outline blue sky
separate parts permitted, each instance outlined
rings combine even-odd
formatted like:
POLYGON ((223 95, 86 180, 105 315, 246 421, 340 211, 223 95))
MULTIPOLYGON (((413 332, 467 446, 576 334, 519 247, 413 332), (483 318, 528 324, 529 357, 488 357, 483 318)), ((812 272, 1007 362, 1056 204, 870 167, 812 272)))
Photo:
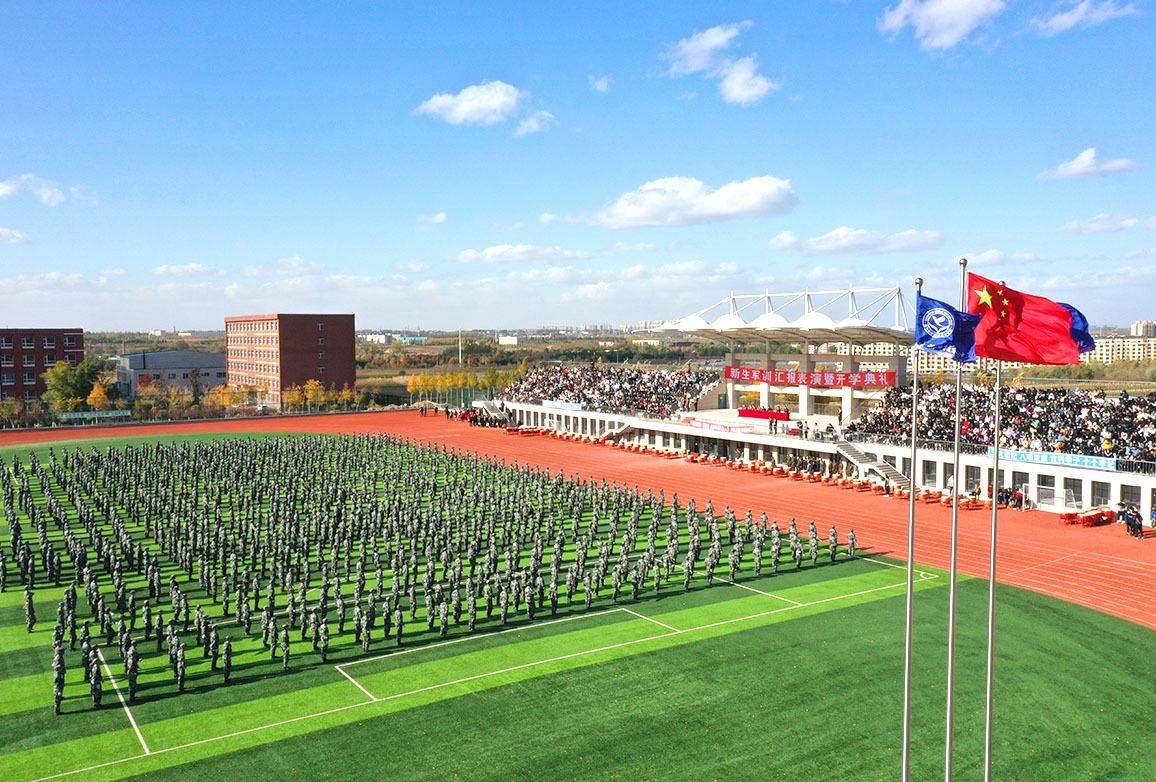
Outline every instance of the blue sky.
POLYGON ((978 273, 1079 306, 1096 325, 1156 318, 1156 4, 1148 0, 817 0, 791 3, 188 4, 6 3, 0 13, 0 325, 80 325, 88 329, 219 328, 225 315, 278 311, 354 311, 360 328, 505 328, 668 319, 688 314, 730 293, 903 285, 922 275, 932 296, 956 297, 958 257, 967 256, 978 273))

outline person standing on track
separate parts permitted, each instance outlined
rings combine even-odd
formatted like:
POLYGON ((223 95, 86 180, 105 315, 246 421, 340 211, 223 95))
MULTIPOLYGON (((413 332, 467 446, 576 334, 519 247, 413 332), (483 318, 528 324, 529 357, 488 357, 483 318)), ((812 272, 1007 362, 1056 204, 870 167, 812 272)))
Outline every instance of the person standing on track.
POLYGON ((848 534, 847 540, 848 556, 854 558, 857 544, 857 540, 854 529, 851 528, 848 534))

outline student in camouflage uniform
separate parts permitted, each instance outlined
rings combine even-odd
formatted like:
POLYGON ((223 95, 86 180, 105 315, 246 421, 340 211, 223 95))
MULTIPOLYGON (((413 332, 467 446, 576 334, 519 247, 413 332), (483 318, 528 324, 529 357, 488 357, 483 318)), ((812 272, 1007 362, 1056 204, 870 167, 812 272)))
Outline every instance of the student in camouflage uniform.
POLYGON ((854 529, 852 527, 848 533, 847 540, 848 557, 854 558, 857 544, 857 540, 854 529))
POLYGON ((225 638, 222 647, 222 660, 224 676, 224 683, 228 685, 231 674, 233 663, 233 655, 232 636, 230 635, 225 638))
POLYGON ((290 636, 288 623, 282 626, 280 633, 280 643, 282 655, 282 670, 289 670, 290 644, 290 636))
POLYGON ((832 524, 829 534, 828 541, 830 560, 833 563, 836 559, 838 540, 838 534, 835 526, 832 524))

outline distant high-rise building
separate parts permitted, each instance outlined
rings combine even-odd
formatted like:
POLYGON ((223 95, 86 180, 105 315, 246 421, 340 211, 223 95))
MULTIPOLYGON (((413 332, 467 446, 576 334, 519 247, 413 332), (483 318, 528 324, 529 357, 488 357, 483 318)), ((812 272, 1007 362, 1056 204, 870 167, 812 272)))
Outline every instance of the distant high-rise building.
POLYGON ((280 404, 283 389, 303 385, 310 380, 318 380, 325 388, 340 389, 347 385, 353 389, 356 380, 354 351, 355 329, 353 314, 270 314, 264 315, 229 317, 225 319, 228 383, 233 388, 252 389, 262 401, 280 404))
POLYGON ((59 329, 0 329, 0 399, 6 400, 13 399, 28 402, 39 401, 47 388, 42 376, 46 370, 56 366, 59 361, 67 361, 74 366, 84 360, 84 334, 81 328, 59 329))
POLYGON ((1130 332, 1132 337, 1156 337, 1156 321, 1146 320, 1141 321, 1137 321, 1132 324, 1130 332))

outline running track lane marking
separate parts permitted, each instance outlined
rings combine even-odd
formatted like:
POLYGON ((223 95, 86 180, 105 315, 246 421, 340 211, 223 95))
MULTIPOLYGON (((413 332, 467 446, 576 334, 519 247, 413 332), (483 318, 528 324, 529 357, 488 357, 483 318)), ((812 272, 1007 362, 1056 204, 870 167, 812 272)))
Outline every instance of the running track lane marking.
POLYGON ((144 738, 138 725, 117 683, 99 646, 97 646, 96 650, 108 679, 110 680, 132 727, 144 750, 144 754, 148 755, 152 753, 144 738))
MULTIPOLYGON (((762 617, 796 609, 906 586, 905 582, 780 608, 746 616, 721 621, 686 629, 570 654, 465 678, 454 682, 448 682, 393 695, 373 701, 366 701, 284 720, 235 732, 158 750, 147 754, 163 754, 301 721, 344 711, 376 703, 399 698, 498 674, 583 655, 591 654, 659 639, 762 617)), ((42 782, 145 758, 145 753, 43 777, 33 781, 42 782)), ((916 583, 940 578, 937 574, 922 574, 916 583)), ((611 609, 600 613, 618 612, 624 609, 611 609)), ((417 648, 405 651, 417 651, 417 648)))
POLYGON ((1036 568, 1048 566, 1059 562, 1082 554, 1084 552, 1074 552, 1061 557, 1016 570, 1009 573, 1002 574, 1005 579, 1036 568))

